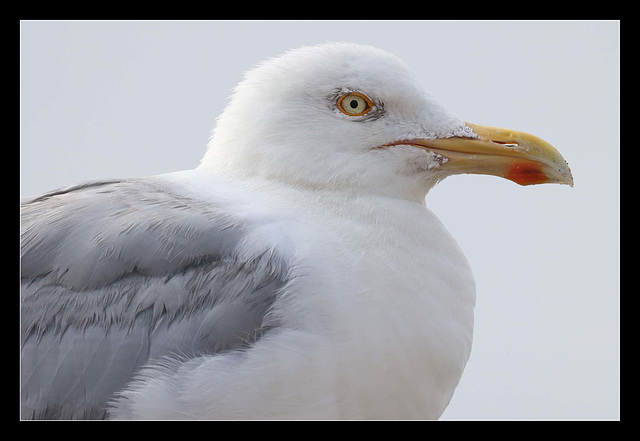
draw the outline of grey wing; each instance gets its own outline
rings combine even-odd
[[[169,355],[187,357],[222,351],[252,342],[273,325],[265,318],[287,277],[288,267],[287,258],[267,246],[248,255],[236,253],[238,246],[250,232],[251,227],[222,209],[176,193],[160,180],[142,179],[90,183],[45,195],[21,204],[21,326],[22,340],[21,385],[23,418],[102,418],[106,416],[107,403],[145,363]]]

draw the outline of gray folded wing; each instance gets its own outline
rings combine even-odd
[[[236,348],[252,342],[275,324],[265,318],[288,274],[288,257],[267,245],[239,254],[238,247],[252,231],[253,226],[220,205],[205,203],[182,195],[161,179],[147,178],[90,183],[48,194],[23,203],[21,207],[21,270],[22,282],[21,315],[22,349],[21,371],[22,418],[103,418],[106,414],[106,404],[145,363],[164,356],[189,357]]]

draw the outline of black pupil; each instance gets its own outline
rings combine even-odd
[[[354,99],[350,101],[350,106],[353,110],[354,109],[358,107],[358,101]]]

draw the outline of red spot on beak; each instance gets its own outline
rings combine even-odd
[[[510,165],[507,169],[504,177],[521,185],[528,185],[539,184],[549,182],[549,179],[545,173],[541,170],[541,164],[529,161],[517,161]]]

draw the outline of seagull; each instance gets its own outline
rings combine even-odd
[[[522,132],[464,122],[437,103],[400,59],[378,48],[352,43],[329,43],[295,49],[265,61],[244,74],[215,125],[204,156],[197,168],[152,176],[87,182],[21,200],[21,419],[206,419],[210,420],[439,419],[450,401],[471,353],[476,285],[469,264],[454,239],[424,201],[430,189],[447,176],[467,173],[500,176],[521,185],[552,183],[574,185],[570,169],[558,151],[544,140]]]

